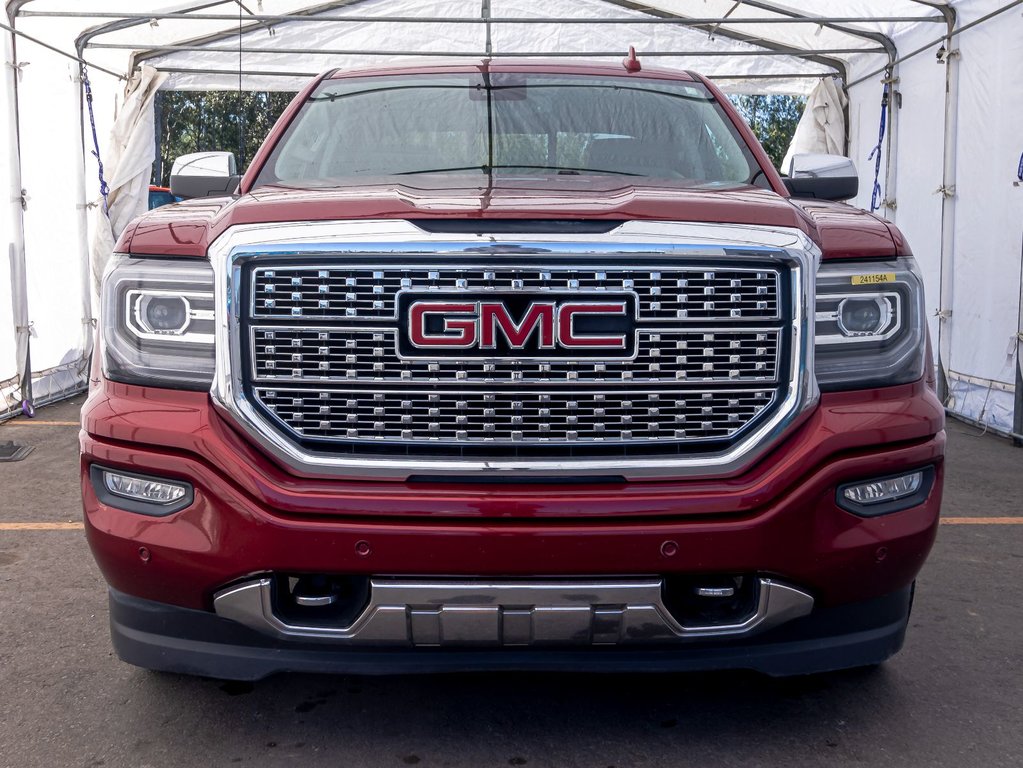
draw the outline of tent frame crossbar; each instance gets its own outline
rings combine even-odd
[[[597,57],[622,57],[626,52],[622,50],[606,51],[585,50],[581,51],[459,51],[356,49],[326,49],[280,48],[252,46],[236,46],[228,48],[221,48],[199,45],[170,45],[151,46],[145,53],[136,57],[136,63],[170,52],[198,52],[236,54],[241,53],[262,54],[346,55],[422,56],[437,56],[463,58],[504,57],[543,57],[560,58],[592,56]],[[808,57],[821,54],[886,53],[885,48],[845,48],[823,49],[811,52],[804,49],[781,47],[777,49],[765,49],[738,53],[734,51],[700,50],[676,51],[638,50],[637,55],[648,57],[686,57],[777,56]],[[138,46],[130,43],[92,43],[89,47],[95,49],[138,50]]]
[[[81,54],[77,55],[70,53],[48,43],[34,36],[17,29],[0,21],[0,29],[22,38],[70,60],[74,61],[93,70],[105,73],[121,80],[126,79],[125,75],[90,62],[84,58]]]
[[[819,26],[835,23],[906,23],[927,22],[944,23],[943,16],[844,16],[754,17],[711,17],[686,19],[691,23],[703,25],[735,24],[740,25],[783,24],[801,23]],[[328,17],[305,14],[252,14],[246,16],[246,20],[270,23],[310,22],[315,23],[408,23],[483,24],[488,22],[479,17],[377,16],[352,15]],[[237,21],[237,15],[181,12],[175,13],[129,13],[74,11],[40,11],[24,10],[17,15],[22,18],[86,18],[151,21],[177,20]],[[655,16],[647,17],[592,18],[582,17],[495,17],[488,19],[491,24],[531,25],[536,24],[578,25],[608,24],[629,25],[669,25],[679,23],[672,18]],[[223,4],[222,0],[211,5]]]
[[[837,75],[826,73],[793,72],[795,73],[748,74],[732,74],[714,75],[713,81],[728,80],[740,81],[745,80],[773,80],[814,79],[818,80],[824,77],[836,77]],[[306,72],[274,70],[245,70],[242,75],[252,77],[309,78],[320,76],[322,72]],[[168,74],[193,74],[226,75],[237,76],[238,69],[197,68],[177,67],[161,67],[159,71]],[[621,51],[614,55],[621,56]]]

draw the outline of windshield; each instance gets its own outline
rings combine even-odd
[[[482,72],[325,80],[310,96],[260,172],[255,185],[338,186],[356,182],[360,177],[401,176],[436,173],[487,173],[513,176],[560,175],[598,175],[667,179],[694,185],[731,185],[755,183],[761,172],[748,148],[710,92],[701,83],[651,79]]]

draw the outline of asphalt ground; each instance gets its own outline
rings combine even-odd
[[[145,672],[117,661],[109,647],[105,584],[90,555],[80,525],[77,456],[78,399],[41,410],[36,419],[0,424],[0,443],[11,440],[35,447],[22,462],[0,464],[0,765],[12,768],[214,766],[504,766],[555,767],[711,766],[1023,766],[1023,450],[972,427],[950,421],[944,517],[937,544],[919,580],[911,627],[904,651],[879,669],[783,680],[742,673],[637,676],[524,674],[373,678],[284,675],[252,685]]]

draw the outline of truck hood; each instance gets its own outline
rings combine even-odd
[[[116,249],[137,254],[204,257],[211,242],[232,226],[283,222],[355,219],[478,219],[651,220],[700,222],[798,228],[807,234],[829,255],[855,256],[892,255],[894,239],[883,221],[848,206],[822,203],[808,210],[771,191],[749,186],[693,186],[680,183],[627,180],[595,176],[560,176],[494,179],[490,184],[484,175],[459,174],[361,180],[361,184],[327,189],[264,187],[237,198],[213,198],[193,200],[155,210],[128,225]],[[824,221],[837,238],[822,232],[817,220]]]

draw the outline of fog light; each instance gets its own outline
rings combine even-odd
[[[126,498],[164,505],[169,505],[187,496],[187,488],[179,484],[162,481],[156,481],[107,471],[103,471],[104,484],[111,493]]]
[[[837,324],[842,333],[847,337],[880,335],[889,325],[892,313],[890,304],[886,298],[847,298],[842,300],[838,308]]]
[[[922,484],[922,472],[916,472],[911,474],[889,479],[849,486],[842,491],[845,498],[858,504],[873,505],[896,499],[903,498],[917,492]]]
[[[910,473],[863,482],[846,484],[839,487],[837,500],[840,507],[863,516],[875,516],[905,509],[923,502],[928,496],[933,478],[933,468],[927,468]]]
[[[156,477],[126,473],[93,465],[90,469],[90,476],[98,498],[103,504],[128,511],[155,516],[165,516],[181,510],[193,503],[194,495],[192,486],[185,482]]]

